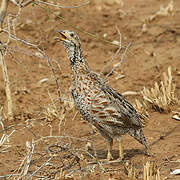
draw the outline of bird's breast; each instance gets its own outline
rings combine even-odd
[[[93,80],[88,76],[80,75],[82,76],[78,76],[72,79],[71,86],[70,90],[74,100],[75,104],[77,108],[83,116],[84,116],[88,115],[89,117],[91,106],[92,106],[91,102],[92,103],[93,96],[98,92],[97,87],[95,87]]]

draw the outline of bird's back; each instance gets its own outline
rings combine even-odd
[[[131,129],[140,129],[142,126],[140,121],[139,116],[133,106],[129,103],[118,93],[113,89],[106,85],[100,77],[96,74],[90,71],[86,72],[82,71],[74,76],[72,81],[71,92],[78,110],[79,110],[83,117],[83,119],[87,120],[97,127],[97,128],[102,130],[106,133],[111,137],[114,138],[126,133]]]

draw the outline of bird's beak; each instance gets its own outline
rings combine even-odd
[[[61,30],[56,31],[61,35],[55,39],[57,40],[64,41],[68,38],[67,37],[66,34],[64,34],[66,33]]]

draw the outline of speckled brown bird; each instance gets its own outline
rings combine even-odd
[[[78,110],[81,114],[84,120],[86,120],[91,123],[97,128],[100,133],[106,140],[108,144],[108,151],[107,158],[108,160],[113,159],[111,154],[113,142],[114,137],[119,141],[119,154],[121,161],[123,157],[122,145],[121,140],[121,136],[127,133],[133,137],[147,148],[147,144],[146,139],[143,132],[140,117],[133,106],[119,93],[112,88],[107,85],[100,76],[92,71],[83,57],[82,53],[80,40],[76,33],[68,30],[58,30],[59,35],[58,39],[62,42],[67,52],[71,67],[72,71],[72,80],[70,90],[76,106]]]

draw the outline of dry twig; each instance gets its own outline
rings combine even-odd
[[[0,33],[2,29],[2,26],[4,19],[6,15],[8,4],[8,0],[2,0],[0,10]]]
[[[12,117],[13,115],[13,107],[12,98],[10,86],[9,77],[8,75],[6,62],[5,62],[3,53],[2,52],[2,45],[0,42],[0,62],[2,69],[3,76],[5,87],[6,94],[7,100],[7,105],[8,117]]]

